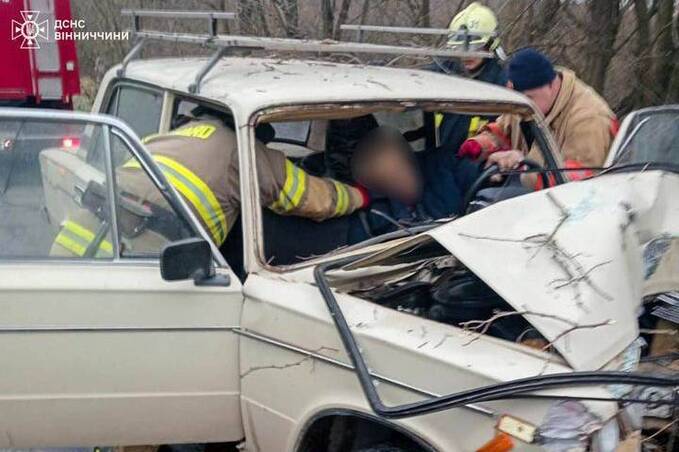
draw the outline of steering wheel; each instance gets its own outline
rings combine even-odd
[[[462,212],[466,213],[470,204],[477,194],[490,178],[495,175],[500,173],[500,168],[496,165],[491,165],[480,174],[467,191],[464,198],[462,206]],[[531,169],[539,170],[543,170],[542,166],[533,160],[529,159],[524,159],[521,164],[521,166],[525,166]],[[549,187],[549,178],[545,172],[539,172],[542,181],[543,187]]]

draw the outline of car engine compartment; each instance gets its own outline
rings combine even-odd
[[[542,347],[548,343],[522,315],[497,316],[498,313],[510,313],[516,311],[482,280],[444,249],[436,245],[425,245],[403,253],[379,264],[390,264],[371,274],[351,279],[352,283],[338,289],[352,295],[391,309],[405,312],[439,322],[465,328],[469,322],[480,322],[492,320],[484,330],[485,334],[509,341]]]

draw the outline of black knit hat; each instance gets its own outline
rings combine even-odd
[[[515,53],[508,64],[507,71],[508,79],[512,82],[514,90],[524,91],[543,86],[548,84],[554,80],[556,73],[552,64],[546,56],[533,48],[525,48]]]

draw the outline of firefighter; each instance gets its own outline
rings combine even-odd
[[[444,60],[436,60],[428,68],[434,71],[448,74],[463,75],[479,81],[504,86],[507,81],[502,62],[504,55],[498,36],[498,21],[492,10],[486,6],[473,2],[453,18],[449,25],[450,35],[447,42],[447,47],[457,50],[484,51],[495,53],[496,58],[462,58],[461,63],[454,59]],[[435,120],[441,145],[457,150],[465,139],[475,136],[486,124],[495,120],[497,116],[466,115],[451,113],[436,113]]]
[[[218,247],[225,241],[240,212],[240,184],[237,140],[234,130],[228,125],[230,118],[202,115],[165,134],[152,135],[145,140],[147,148],[170,183],[183,198]],[[282,152],[265,147],[260,141],[256,139],[255,150],[261,203],[278,214],[299,216],[321,221],[335,217],[345,216],[368,205],[368,198],[363,190],[331,179],[311,176],[287,159]],[[142,218],[153,215],[154,208],[145,216],[144,210],[164,205],[164,198],[134,158],[117,169],[117,188],[130,207],[122,209],[128,219],[137,217],[140,225],[150,223]],[[66,220],[53,246],[53,254],[64,255],[64,235],[72,236],[73,225],[90,238],[95,238],[97,227],[88,218],[86,225],[78,224],[76,220]],[[148,247],[135,243],[148,235],[140,234],[140,226],[127,226],[127,230],[135,232],[134,248],[146,251]],[[89,247],[78,246],[70,249],[71,254],[79,255]],[[154,232],[172,231],[171,225],[153,227]],[[109,240],[106,248],[111,255]]]
[[[618,128],[618,121],[606,102],[593,89],[577,78],[573,71],[563,68],[555,68],[547,57],[534,49],[527,48],[515,53],[508,66],[509,87],[521,92],[531,99],[545,117],[547,124],[555,138],[566,168],[600,167],[605,161],[609,148]],[[540,152],[535,143],[529,147],[519,134],[519,117],[507,114],[499,117],[497,121],[486,126],[480,134],[464,142],[459,151],[458,156],[486,162],[486,166],[496,164],[503,170],[517,168],[525,157],[543,164]],[[540,181],[535,174],[526,174],[522,179],[525,185],[539,188]],[[592,172],[584,170],[567,173],[572,181],[590,176]]]

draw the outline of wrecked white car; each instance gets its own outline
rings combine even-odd
[[[639,357],[637,311],[648,290],[643,257],[645,248],[659,237],[675,237],[679,175],[672,170],[620,171],[507,200],[454,220],[402,229],[349,247],[294,233],[261,206],[254,149],[256,126],[268,122],[276,132],[267,145],[300,160],[324,152],[331,121],[367,115],[401,128],[429,127],[426,140],[436,140],[432,113],[518,113],[541,147],[547,169],[557,170],[560,159],[542,119],[527,99],[510,91],[466,80],[421,71],[262,58],[223,58],[220,53],[213,61],[197,58],[128,61],[107,74],[94,109],[114,116],[0,109],[3,178],[0,195],[0,341],[4,365],[0,388],[2,447],[129,445],[229,442],[254,451],[354,451],[581,450],[614,451],[623,444],[638,449],[643,387],[668,388],[670,396],[653,402],[670,407],[677,376],[634,373]],[[200,105],[232,114],[238,135],[242,208],[239,224],[219,250],[141,143],[140,137],[169,130],[175,117]],[[174,227],[171,233],[154,223],[157,212],[129,202],[117,183],[117,167],[133,161],[166,199],[161,212]],[[43,123],[60,125],[65,139],[25,160],[24,132]],[[125,221],[135,214],[155,236],[142,255],[129,248],[129,239],[139,232]],[[58,230],[83,208],[96,215],[97,223],[59,239]],[[49,253],[56,240],[69,240],[83,251],[81,258],[56,258]],[[679,290],[679,273],[670,261],[661,281],[663,291]],[[285,243],[271,238],[280,230],[288,231]]]

